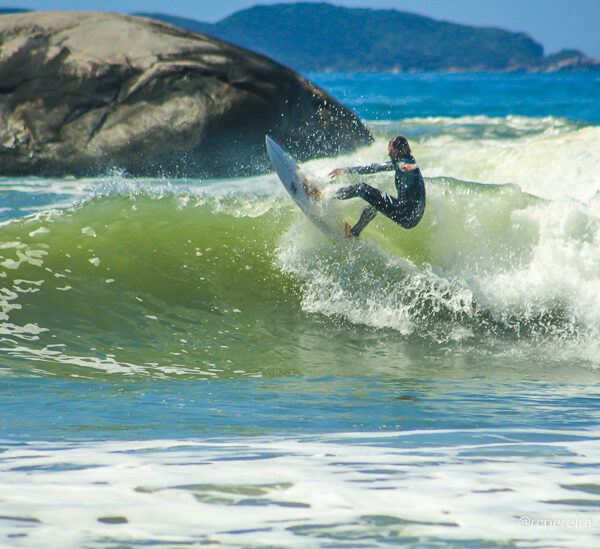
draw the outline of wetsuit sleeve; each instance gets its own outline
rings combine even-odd
[[[366,166],[362,166],[346,168],[347,173],[354,174],[371,174],[383,171],[392,171],[395,169],[393,164],[391,161],[386,163],[374,163]]]

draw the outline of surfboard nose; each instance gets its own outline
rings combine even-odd
[[[270,136],[266,135],[265,137],[267,152],[272,161],[276,157],[280,157],[284,155],[288,156],[281,148]]]

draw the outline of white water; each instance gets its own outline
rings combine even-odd
[[[598,486],[594,455],[599,451],[596,433],[536,431],[537,442],[526,442],[523,437],[531,438],[531,431],[449,430],[435,433],[448,442],[425,449],[420,446],[430,438],[428,431],[407,431],[400,433],[338,434],[316,437],[251,439],[246,441],[159,440],[130,442],[9,445],[3,456],[0,479],[0,540],[10,546],[59,548],[128,546],[128,542],[199,545],[206,542],[228,547],[345,547],[367,536],[370,548],[419,540],[415,546],[426,546],[435,540],[492,542],[532,547],[563,546],[596,548],[600,523],[593,507],[585,508],[585,501],[596,501],[584,486]],[[567,460],[570,468],[560,467]]]
[[[600,176],[600,128],[578,128],[555,119],[535,120],[515,117],[505,120],[471,117],[463,119],[430,119],[417,121],[423,126],[446,124],[443,136],[425,136],[412,147],[426,178],[428,204],[424,219],[417,228],[406,232],[380,217],[365,231],[365,243],[351,243],[346,251],[328,247],[308,223],[302,222],[283,237],[278,257],[283,270],[305,280],[303,305],[309,312],[343,316],[354,323],[393,328],[404,334],[412,333],[431,311],[423,311],[416,302],[431,301],[433,308],[471,319],[476,311],[489,313],[495,321],[516,330],[556,336],[561,354],[566,348],[595,368],[599,363],[596,343],[600,334]],[[334,167],[384,161],[387,137],[349,157],[308,162],[306,170],[324,186],[327,173]],[[371,183],[393,192],[391,173],[367,177]],[[454,327],[442,337],[465,338],[470,329]],[[347,215],[350,221],[359,213],[357,204]],[[487,124],[487,132],[470,126]],[[497,134],[510,133],[510,137],[498,138]],[[386,127],[387,135],[393,134],[392,128]],[[377,246],[368,240],[375,237]]]

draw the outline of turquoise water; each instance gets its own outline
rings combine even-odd
[[[455,117],[485,115],[492,117],[502,117],[517,115],[538,118],[549,116],[584,122],[596,125],[600,123],[600,113],[598,109],[598,97],[600,93],[600,79],[597,73],[547,74],[457,74],[453,75],[432,73],[416,74],[308,74],[309,78],[354,110],[365,120],[396,120],[413,117],[446,116]]]
[[[214,545],[220,547],[598,547],[600,446],[600,193],[599,77],[590,75],[318,75],[309,76],[358,112],[369,123],[376,143],[345,157],[310,161],[302,167],[324,189],[331,168],[385,160],[386,140],[399,133],[407,134],[426,179],[428,204],[422,223],[410,232],[378,217],[358,242],[332,242],[295,211],[274,174],[230,180],[134,180],[118,172],[94,179],[4,178],[0,184],[0,545],[11,547],[161,547]],[[369,181],[391,191],[389,176],[378,174]],[[361,205],[348,202],[344,217],[355,220]]]

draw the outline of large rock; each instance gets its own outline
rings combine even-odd
[[[102,174],[114,167],[135,175],[224,176],[257,173],[270,167],[265,154],[264,135],[269,134],[300,159],[337,154],[370,142],[372,136],[355,115],[298,74],[262,56],[219,40],[140,17],[94,12],[37,12],[0,16],[0,175],[32,174],[50,176]]]

